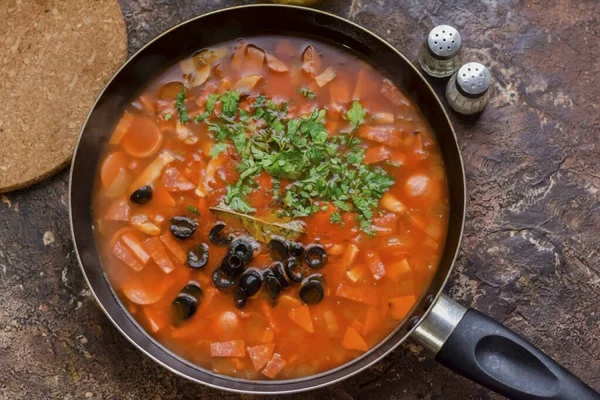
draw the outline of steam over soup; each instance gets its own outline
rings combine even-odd
[[[430,129],[417,108],[393,83],[360,58],[325,44],[298,38],[269,36],[237,40],[202,50],[166,70],[127,106],[111,137],[98,169],[93,210],[97,243],[108,278],[130,313],[160,343],[188,360],[217,373],[250,379],[289,379],[315,374],[344,364],[375,346],[403,321],[426,290],[434,274],[444,245],[448,214],[447,184],[441,154]]]

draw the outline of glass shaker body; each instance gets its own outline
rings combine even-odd
[[[474,114],[482,111],[489,101],[491,88],[490,89],[491,76],[487,68],[479,63],[472,62],[464,65],[450,78],[446,87],[446,98],[452,109],[459,113],[467,115]]]
[[[461,37],[458,31],[453,27],[446,25],[439,25],[431,30],[427,38],[419,49],[419,62],[423,70],[428,74],[437,78],[443,78],[451,75],[461,66]]]

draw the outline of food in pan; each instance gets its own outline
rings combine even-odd
[[[97,244],[107,276],[126,308],[145,330],[167,348],[198,365],[217,373],[249,379],[288,379],[312,375],[341,365],[372,349],[402,323],[430,284],[443,250],[449,209],[446,177],[441,155],[429,126],[411,100],[375,68],[348,51],[303,38],[267,36],[242,39],[201,50],[164,71],[128,104],[113,131],[99,166],[93,208]]]

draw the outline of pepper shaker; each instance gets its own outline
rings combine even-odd
[[[483,110],[489,101],[490,91],[491,76],[488,69],[482,64],[475,62],[470,62],[463,65],[449,80],[446,89],[446,97],[449,104],[456,112],[467,115],[477,113]]]
[[[420,49],[419,54],[419,62],[423,70],[431,76],[439,78],[447,77],[453,74],[461,65],[461,38],[460,34],[454,27],[447,25],[439,25],[432,29]]]

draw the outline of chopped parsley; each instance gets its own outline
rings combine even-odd
[[[205,111],[195,121],[205,120],[217,143],[210,150],[210,157],[216,157],[231,145],[237,153],[239,178],[235,183],[228,185],[223,203],[235,211],[243,213],[251,213],[255,211],[246,198],[257,186],[256,177],[264,171],[273,178],[273,199],[278,208],[275,212],[279,217],[293,218],[309,216],[321,210],[327,211],[330,203],[337,209],[329,216],[332,223],[343,223],[343,213],[354,212],[362,230],[373,234],[372,219],[380,199],[395,181],[381,168],[363,164],[365,150],[360,139],[352,136],[355,130],[364,123],[366,112],[358,101],[353,102],[345,117],[354,127],[353,131],[329,137],[325,124],[326,110],[317,108],[312,113],[294,118],[288,116],[288,106],[286,102],[278,102],[263,95],[256,97],[249,112],[239,109],[238,104],[240,97],[234,90],[223,94],[209,96]],[[222,103],[221,113],[208,120],[218,100]]]
[[[175,101],[175,106],[177,111],[179,115],[179,120],[181,124],[184,124],[189,121],[190,117],[189,117],[185,103],[186,98],[187,98],[186,90],[185,87],[182,91],[177,94]]]
[[[172,115],[171,113],[167,113],[163,118],[165,121],[169,121],[171,119]]]
[[[200,214],[199,210],[194,206],[192,205],[188,205],[187,208],[188,211],[197,216],[201,215]]]
[[[302,96],[308,99],[312,99],[316,98],[316,94],[308,88],[306,87],[301,87],[303,88],[299,88],[298,91]]]

